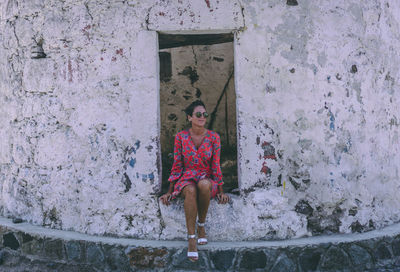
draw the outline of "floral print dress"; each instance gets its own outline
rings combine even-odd
[[[175,182],[174,190],[172,194],[172,198],[176,198],[185,186],[191,184],[197,184],[202,179],[208,179],[212,182],[211,197],[212,199],[217,194],[218,186],[223,184],[221,168],[220,167],[220,157],[221,147],[219,134],[208,129],[199,148],[197,149],[190,135],[189,130],[183,130],[176,135],[174,145],[174,161],[169,179],[169,182]]]

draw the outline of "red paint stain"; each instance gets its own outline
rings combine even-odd
[[[116,61],[116,57],[114,55],[111,60],[114,62]]]
[[[116,49],[116,54],[119,55],[123,56],[123,49],[121,48],[117,50]]]
[[[90,40],[89,33],[88,31],[91,27],[91,25],[87,25],[81,30],[88,40]]]
[[[263,174],[267,174],[269,169],[266,165],[266,161],[265,163],[264,161],[260,172],[265,173]]]
[[[267,156],[262,157],[265,159],[271,159],[276,160],[276,156],[274,155],[269,155]]]
[[[210,8],[210,1],[209,0],[205,0],[206,3],[208,8]]]
[[[263,142],[261,147],[263,148],[269,145],[270,145],[270,143],[265,141]]]
[[[102,56],[101,58],[100,58],[102,62],[104,59]]]
[[[165,13],[163,12],[159,12],[160,17],[161,16],[165,16]]]

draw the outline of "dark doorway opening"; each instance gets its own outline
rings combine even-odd
[[[162,192],[166,191],[168,187],[168,179],[173,162],[173,151],[174,139],[177,132],[190,127],[190,123],[186,121],[186,116],[182,110],[194,100],[201,99],[205,104],[210,115],[206,127],[220,134],[222,147],[221,154],[221,167],[224,179],[224,191],[233,193],[238,192],[237,149],[236,104],[236,95],[234,83],[234,72],[233,33],[213,34],[204,34],[176,35],[159,33],[160,81],[161,146],[162,160]]]

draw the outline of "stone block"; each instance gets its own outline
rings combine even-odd
[[[274,265],[270,271],[271,272],[279,272],[296,271],[296,264],[284,253],[282,253],[277,259]]]
[[[93,243],[88,243],[87,245],[86,252],[86,256],[87,262],[88,262],[96,266],[103,266],[105,259],[105,257],[100,245]]]
[[[209,263],[209,258],[207,252],[203,251],[199,251],[199,261],[195,262],[190,261],[187,257],[187,248],[179,250],[172,256],[172,265],[174,269],[195,270],[203,271],[208,270],[210,266]]]
[[[128,255],[130,266],[134,268],[157,268],[166,267],[167,263],[168,254],[168,250],[164,248],[154,248],[156,249],[141,247],[134,248],[129,248],[124,252]],[[179,253],[175,258],[175,259],[179,259]],[[172,260],[176,263],[178,261]]]
[[[321,269],[326,270],[332,270],[334,271],[348,268],[350,266],[350,262],[349,258],[347,254],[344,250],[339,247],[335,246],[331,246],[325,253],[321,261]]]
[[[362,269],[358,271],[362,271],[367,269],[371,269],[374,265],[374,263],[372,257],[366,249],[355,244],[352,244],[347,250],[348,254],[349,254],[355,269]]]
[[[78,262],[82,260],[83,251],[81,245],[81,243],[77,241],[69,241],[65,243],[65,248],[68,262],[69,261],[73,261]]]
[[[374,251],[374,256],[379,260],[386,260],[391,259],[393,255],[390,247],[387,243],[383,242],[377,245]]]
[[[225,271],[231,268],[233,264],[233,263],[236,253],[234,250],[217,250],[219,251],[210,252],[210,260],[211,260],[213,264],[215,269]]]
[[[23,254],[36,255],[37,255],[41,256],[43,251],[43,239],[33,239],[32,241],[26,242],[21,245],[21,250]]]
[[[267,258],[265,253],[261,250],[256,250],[258,251],[245,251],[242,255],[242,257],[240,261],[240,268],[243,269],[250,269],[252,270],[261,268],[265,268],[267,264]]]
[[[400,237],[397,238],[396,238],[392,241],[392,245],[393,255],[396,256],[400,256]]]
[[[307,248],[299,255],[298,260],[299,264],[302,271],[317,271],[318,266],[320,262],[324,249],[320,248]]]
[[[20,248],[20,244],[14,233],[10,232],[11,233],[3,234],[3,246],[14,250],[18,250]]]
[[[62,240],[57,240],[45,240],[43,246],[44,251],[43,252],[46,258],[47,257],[53,259],[62,260],[64,257],[64,251],[63,244]]]
[[[35,238],[30,235],[31,234],[26,233],[22,233],[21,235],[22,239],[22,243],[26,243],[31,241]]]
[[[106,262],[109,268],[114,271],[130,271],[130,266],[128,257],[125,253],[124,250],[118,247],[107,245],[103,245],[104,253],[105,251]]]
[[[4,250],[0,250],[0,264],[1,266],[4,262],[6,255]]]

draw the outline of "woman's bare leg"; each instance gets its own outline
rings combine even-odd
[[[197,189],[195,185],[188,185],[183,188],[184,203],[184,208],[186,220],[186,224],[187,230],[188,235],[192,235],[195,234],[195,226],[198,209],[197,208]],[[192,252],[197,250],[196,243],[196,239],[189,239],[188,244],[188,251]]]
[[[211,182],[206,179],[204,179],[199,181],[197,185],[198,193],[198,220],[200,223],[204,223],[206,219],[207,214],[210,201]],[[205,233],[205,228],[203,227],[199,227],[198,225],[198,237],[200,238],[204,238],[206,234]]]

